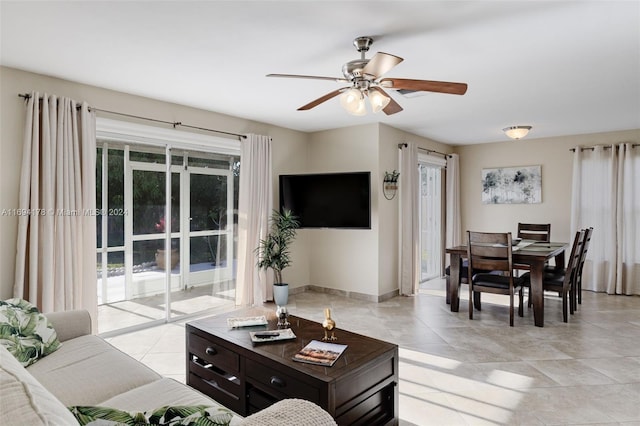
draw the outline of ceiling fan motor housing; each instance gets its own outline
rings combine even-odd
[[[370,37],[359,37],[354,40],[353,44],[361,55],[360,59],[353,60],[343,65],[342,70],[344,77],[350,82],[354,83],[356,79],[364,78],[362,71],[365,66],[369,63],[369,59],[365,59],[365,54],[369,49],[374,40]]]
[[[344,76],[348,81],[353,82],[357,78],[362,78],[363,76],[362,71],[369,61],[368,59],[356,59],[358,60],[353,60],[344,64],[342,68],[342,72]]]

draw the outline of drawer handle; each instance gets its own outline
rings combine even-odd
[[[286,386],[286,382],[282,379],[276,376],[272,376],[270,380],[271,385],[277,386],[283,388]]]
[[[206,352],[207,355],[215,355],[217,354],[217,350],[215,348],[211,347],[207,347],[205,352]]]

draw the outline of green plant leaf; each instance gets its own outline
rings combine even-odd
[[[295,215],[289,210],[285,210],[281,213],[274,209],[270,219],[270,230],[266,237],[260,241],[256,251],[258,255],[258,267],[265,270],[270,268],[274,271],[275,279],[275,283],[282,282],[282,270],[289,266],[291,262],[289,247],[295,238],[297,230],[300,225]]]

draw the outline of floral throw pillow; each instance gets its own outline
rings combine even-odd
[[[108,407],[94,406],[73,406],[68,408],[76,418],[81,426],[149,425],[154,426],[228,426],[233,417],[233,413],[222,407],[213,407],[202,405],[193,406],[166,406],[146,412],[133,413]]]
[[[55,351],[61,345],[51,324],[44,315],[40,313],[36,307],[27,301],[20,299],[11,299],[4,301],[0,301],[0,343],[25,367],[34,363],[39,359]]]

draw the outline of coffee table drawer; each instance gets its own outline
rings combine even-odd
[[[347,411],[337,416],[335,419],[338,425],[378,425],[385,424],[395,417],[394,410],[394,393],[395,383],[392,383],[384,388],[379,390]]]
[[[191,333],[189,343],[189,351],[200,358],[220,369],[228,373],[238,373],[240,368],[239,355],[222,346],[206,340],[194,334]]]
[[[308,400],[320,404],[320,390],[312,385],[308,384],[280,371],[276,371],[260,363],[247,359],[245,363],[246,373],[248,379],[253,379],[254,384],[259,385],[262,390],[273,394],[279,397],[299,398]]]
[[[187,384],[192,387],[211,397],[224,406],[236,412],[241,413],[244,409],[244,402],[240,393],[242,392],[232,393],[219,385],[225,381],[208,380],[193,373],[189,372],[187,379]],[[238,386],[238,390],[241,390],[240,386]]]

